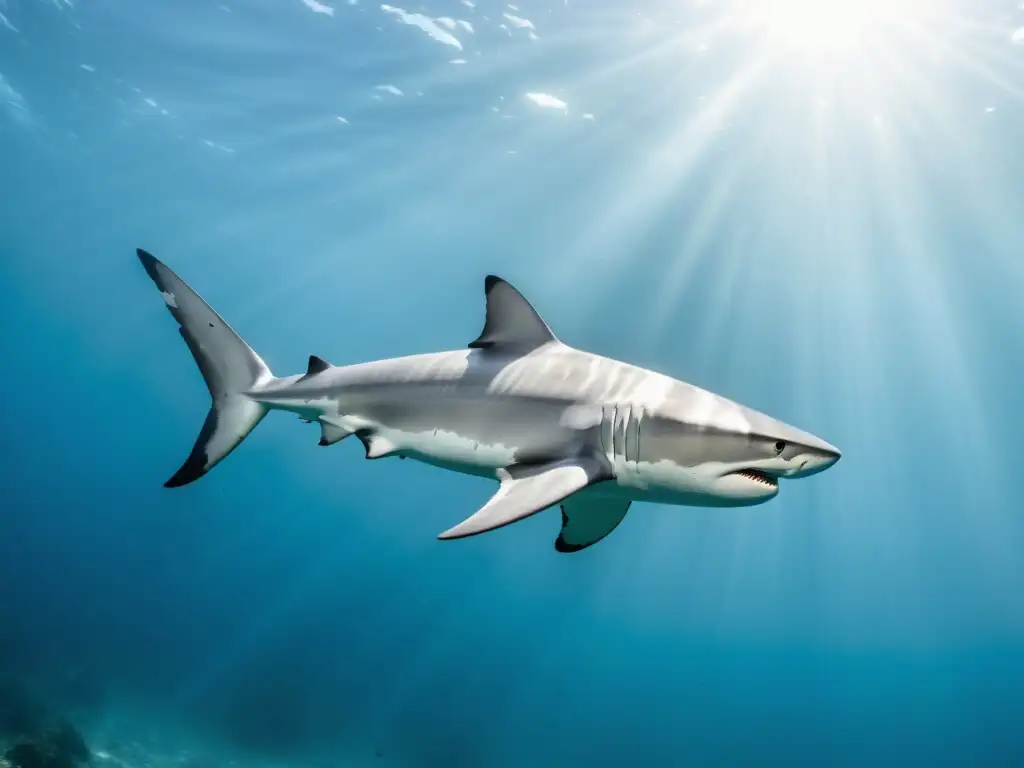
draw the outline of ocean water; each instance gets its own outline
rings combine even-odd
[[[426,1],[396,6],[349,0],[0,0],[0,680],[0,714],[25,706],[15,687],[78,727],[99,764],[132,768],[235,766],[732,766],[1019,765],[1024,763],[1024,513],[1021,466],[1024,414],[1024,11],[1015,0],[902,0],[884,5],[778,0]],[[827,473],[789,484],[766,506],[725,510],[638,505],[606,541],[570,557],[554,552],[557,510],[473,539],[440,543],[435,536],[478,509],[493,484],[398,460],[365,461],[357,441],[318,449],[316,427],[272,413],[233,455],[195,485],[162,488],[189,451],[208,408],[207,389],[134,252],[147,248],[187,279],[281,375],[303,371],[310,353],[340,364],[466,346],[482,327],[484,275],[495,272],[517,285],[565,342],[696,383],[814,433],[843,449],[843,460]]]

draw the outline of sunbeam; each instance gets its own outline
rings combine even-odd
[[[740,0],[736,13],[742,23],[751,27],[769,42],[817,55],[853,54],[864,45],[868,37],[893,25],[914,25],[927,7],[927,0]]]

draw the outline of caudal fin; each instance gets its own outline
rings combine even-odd
[[[180,332],[191,352],[204,378],[212,399],[212,406],[191,453],[182,466],[164,485],[168,487],[179,487],[197,480],[229,454],[252,430],[266,414],[267,408],[246,394],[255,387],[273,379],[273,375],[265,363],[200,296],[169,268],[149,253],[139,248],[137,254],[146,270],[158,288],[170,312],[180,325]]]

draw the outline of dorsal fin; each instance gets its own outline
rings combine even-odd
[[[486,315],[484,327],[479,337],[468,345],[472,349],[507,349],[524,353],[549,342],[557,340],[552,331],[526,298],[509,283],[493,275],[488,275],[485,281]]]
[[[326,370],[331,367],[331,364],[319,357],[312,354],[309,358],[307,370],[305,376],[310,376],[318,374]]]

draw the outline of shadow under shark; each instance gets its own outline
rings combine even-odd
[[[162,295],[204,377],[213,403],[190,456],[165,485],[179,487],[199,479],[237,447],[270,410],[290,411],[321,427],[320,445],[331,445],[353,434],[363,443],[368,460],[397,455],[462,473],[493,478],[501,483],[495,495],[476,513],[438,536],[442,539],[461,538],[500,528],[560,503],[563,522],[554,546],[558,552],[579,552],[604,538],[621,522],[633,501],[704,507],[750,506],[765,502],[778,495],[780,479],[803,478],[825,470],[841,458],[839,450],[818,438],[744,406],[668,376],[572,348],[559,341],[529,302],[512,285],[493,275],[485,279],[486,315],[482,334],[465,349],[337,366],[311,355],[306,373],[278,379],[264,362],[195,291],[155,257],[141,249],[136,252]]]

